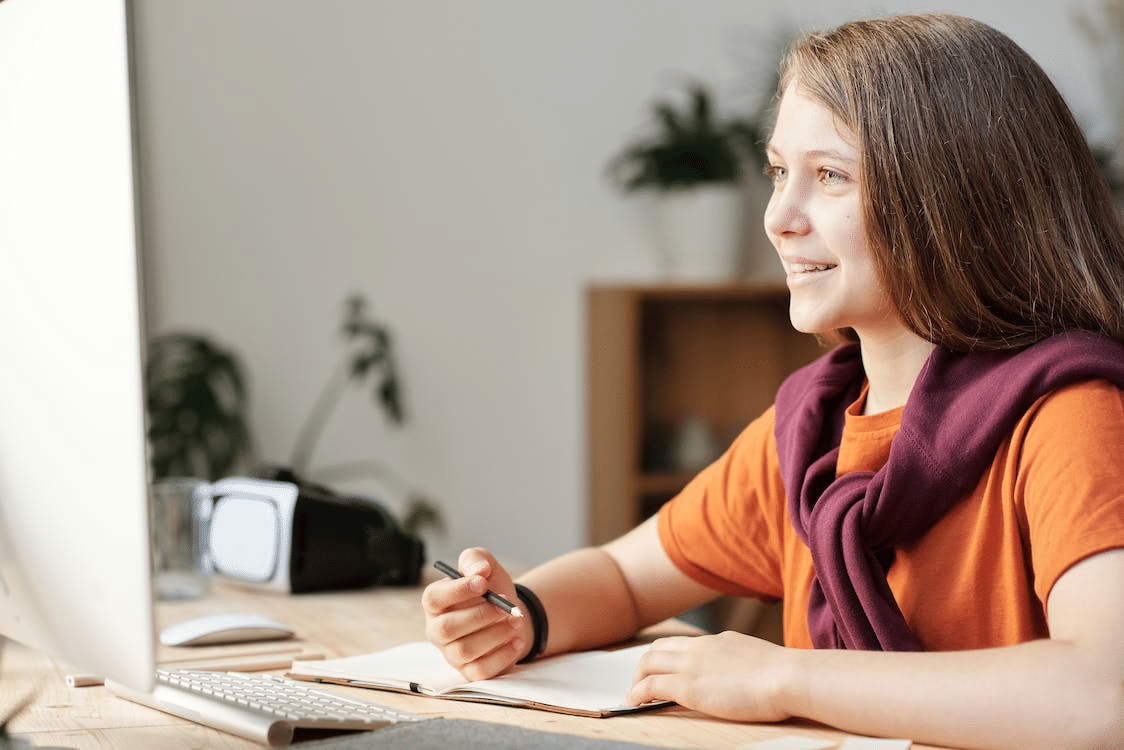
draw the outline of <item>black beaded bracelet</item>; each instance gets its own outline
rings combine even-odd
[[[528,654],[517,662],[521,664],[531,661],[543,653],[547,647],[548,635],[548,623],[545,609],[536,594],[524,585],[516,583],[515,588],[518,597],[526,605],[527,613],[530,617],[534,636],[532,646]]]

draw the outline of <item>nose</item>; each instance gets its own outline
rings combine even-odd
[[[785,235],[804,235],[810,231],[811,226],[801,193],[791,183],[774,189],[766,207],[763,219],[764,229],[774,245]]]

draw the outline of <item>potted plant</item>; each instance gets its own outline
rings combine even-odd
[[[614,158],[610,165],[614,178],[625,192],[647,189],[662,191],[684,190],[711,185],[735,185],[743,175],[746,160],[756,158],[758,162],[763,129],[757,118],[734,118],[718,122],[714,113],[710,93],[698,82],[688,85],[688,105],[681,110],[669,101],[659,101],[653,106],[658,133],[628,146]]]
[[[175,332],[154,337],[149,343],[145,368],[146,400],[153,480],[175,477],[187,477],[214,480],[236,472],[251,458],[252,446],[248,417],[248,396],[242,366],[235,354],[202,334]]]
[[[747,165],[763,166],[764,111],[749,117],[720,120],[715,113],[710,92],[698,81],[688,85],[686,105],[678,106],[666,100],[654,104],[655,134],[627,146],[608,163],[611,180],[625,193],[644,192],[653,195],[653,239],[666,272],[673,277],[691,280],[730,279],[738,273],[744,181]]]

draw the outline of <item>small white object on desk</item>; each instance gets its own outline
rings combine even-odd
[[[284,639],[294,636],[295,631],[291,626],[255,613],[224,613],[198,617],[170,625],[160,632],[160,642],[166,646],[195,646]]]

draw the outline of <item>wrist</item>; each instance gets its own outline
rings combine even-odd
[[[788,715],[805,718],[809,717],[809,676],[812,666],[809,662],[815,655],[814,650],[781,647],[781,656],[776,665],[777,669],[775,677],[774,692],[775,705]]]
[[[545,610],[541,602],[532,590],[521,584],[515,583],[515,589],[524,613],[530,624],[531,635],[529,651],[516,663],[525,663],[533,660],[545,652],[549,635],[548,623]]]

